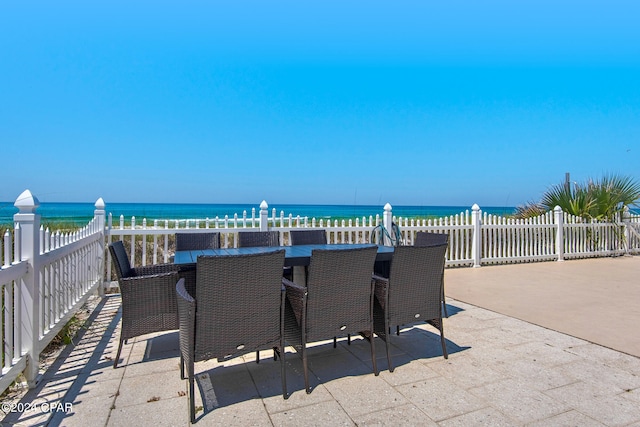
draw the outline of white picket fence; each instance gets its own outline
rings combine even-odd
[[[268,213],[268,204],[262,201],[258,214],[253,210],[250,217],[245,213],[224,218],[156,221],[152,224],[132,218],[127,221],[121,216],[115,226],[110,214],[107,220],[104,202],[100,198],[95,204],[94,218],[81,230],[66,235],[41,228],[37,200],[27,189],[15,202],[20,211],[14,218],[13,234],[7,230],[0,242],[0,289],[2,293],[3,309],[1,319],[2,349],[0,387],[2,393],[22,372],[31,387],[37,383],[39,354],[92,293],[103,291],[113,280],[111,260],[105,244],[117,240],[126,240],[133,266],[170,262],[175,233],[221,232],[223,247],[235,246],[238,233],[250,230],[280,230],[281,244],[289,244],[289,231],[299,228],[323,228],[331,243],[358,243],[378,241],[382,230],[391,231],[383,244],[393,244],[394,226],[399,230],[399,244],[411,245],[418,231],[446,233],[450,236],[446,266],[468,266],[567,259],[640,253],[640,216],[627,215],[617,223],[586,223],[557,209],[535,218],[520,220],[488,215],[475,205],[468,211],[444,218],[423,220],[394,217],[390,204],[386,204],[381,215],[338,221],[319,220]]]
[[[129,249],[132,265],[143,265],[169,262],[173,254],[173,237],[177,233],[220,232],[222,247],[234,247],[237,234],[247,230],[280,230],[281,245],[289,244],[289,230],[300,228],[321,228],[326,230],[329,243],[367,243],[375,240],[374,229],[379,226],[391,231],[396,225],[400,231],[400,244],[412,245],[418,231],[447,233],[449,237],[446,266],[479,266],[484,265],[583,258],[598,256],[608,256],[640,252],[640,239],[637,232],[640,227],[640,216],[627,215],[617,223],[586,223],[583,219],[562,212],[559,208],[537,217],[519,220],[486,214],[475,204],[470,210],[449,217],[434,219],[421,219],[394,217],[389,203],[385,206],[382,215],[345,220],[328,221],[289,216],[282,212],[277,216],[274,208],[269,216],[267,203],[263,200],[258,216],[254,208],[250,217],[246,212],[234,217],[156,221],[149,225],[144,218],[140,225],[134,216],[127,222],[122,215],[114,226],[112,216],[108,216],[107,239],[109,243],[115,240],[125,240]],[[111,259],[107,257],[107,271],[111,271]]]
[[[101,199],[96,202],[95,216],[85,227],[72,233],[49,232],[40,226],[40,216],[36,212],[38,201],[28,190],[21,194],[15,204],[21,211],[14,216],[14,225],[13,235],[8,229],[4,234],[0,248],[0,289],[2,293],[2,312],[0,333],[2,340],[0,394],[22,373],[31,388],[37,384],[39,368],[39,355],[91,295],[103,289],[105,248],[104,243],[105,217],[104,204]]]

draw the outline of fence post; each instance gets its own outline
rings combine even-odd
[[[387,202],[384,207],[383,220],[383,225],[389,234],[387,235],[385,234],[383,238],[383,244],[386,246],[392,246],[393,244],[390,237],[391,233],[393,233],[393,223],[392,206]]]
[[[558,262],[564,261],[564,241],[563,212],[561,206],[556,206],[554,210],[555,221],[557,229],[556,232],[556,253],[558,257]]]
[[[260,231],[268,231],[268,206],[267,201],[263,200],[260,205]]]
[[[473,265],[475,269],[481,267],[482,243],[482,231],[481,210],[477,204],[472,205],[472,223],[473,227],[472,244],[472,249]]]
[[[105,229],[106,223],[105,201],[100,197],[95,203],[94,218],[96,229],[100,231],[102,237],[99,241],[99,258],[98,267],[102,273],[100,274],[103,278],[103,284],[98,289],[100,296],[104,296],[104,292],[107,285],[105,265],[106,239]]]
[[[39,205],[39,200],[26,189],[15,201],[14,206],[20,210],[14,217],[14,223],[20,227],[20,234],[14,237],[20,240],[20,260],[28,263],[28,272],[20,281],[21,293],[21,301],[17,301],[21,309],[21,321],[22,344],[21,354],[27,354],[27,364],[24,373],[30,388],[34,388],[37,383],[39,369],[40,313],[39,284],[40,264],[40,231],[40,215],[35,212]]]
[[[629,251],[630,245],[629,243],[631,238],[630,223],[630,214],[629,207],[625,205],[623,208],[622,217],[622,222],[624,230],[623,237],[623,243],[626,256],[629,255]]]

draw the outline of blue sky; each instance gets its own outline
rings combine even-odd
[[[346,1],[114,2],[12,1],[0,3],[0,140],[3,166],[0,170],[0,201],[13,201],[27,187],[42,201],[119,202],[268,203],[351,204],[515,206],[539,198],[549,186],[562,182],[567,171],[578,182],[612,173],[640,177],[640,3],[632,1]]]

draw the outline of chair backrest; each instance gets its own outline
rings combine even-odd
[[[128,256],[124,247],[123,242],[119,240],[109,244],[109,248],[112,258],[115,262],[116,273],[119,279],[130,277],[132,276],[132,270]]]
[[[401,246],[395,248],[390,270],[387,311],[391,325],[400,325],[441,318],[441,302],[446,249],[447,243],[435,246]]]
[[[370,329],[371,314],[372,274],[377,250],[376,246],[352,249],[313,250],[308,271],[307,286],[307,297],[306,326],[307,342],[337,337]]]
[[[326,231],[323,229],[315,229],[311,230],[291,230],[290,235],[291,245],[301,245],[322,244],[326,244],[327,240]]]
[[[436,246],[444,244],[448,244],[449,235],[445,233],[417,232],[415,238],[414,242],[414,246]]]
[[[224,256],[200,256],[197,261],[196,276],[196,298],[197,305],[195,343],[195,361],[215,358],[221,359],[259,349],[268,349],[279,345],[280,339],[282,288],[282,276],[285,254],[284,249],[265,253],[248,255]]]
[[[238,233],[238,247],[266,247],[279,246],[279,231],[245,231]]]
[[[200,250],[207,249],[216,249],[220,248],[220,233],[216,232],[210,233],[176,233],[176,251]]]

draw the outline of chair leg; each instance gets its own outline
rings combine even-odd
[[[184,359],[182,353],[180,355],[180,376],[181,380],[183,380],[185,379],[184,368]]]
[[[117,366],[120,356],[123,344],[123,340],[120,340],[116,356],[115,357],[113,367],[114,369],[118,367]]]
[[[348,334],[348,345],[351,345],[351,336],[352,335]]]
[[[378,377],[379,373],[377,366],[377,362],[375,352],[374,336],[373,332],[369,332],[369,338],[371,349],[372,364],[373,366],[374,375]],[[372,331],[373,329],[373,324],[372,326]]]
[[[275,349],[274,350],[274,354],[278,354],[280,358],[281,372],[281,378],[283,393],[283,397],[284,399],[288,399],[289,395],[288,394],[286,380],[286,370],[285,355],[284,346],[282,346],[282,352],[280,352]]]
[[[311,393],[311,389],[309,383],[308,369],[307,354],[306,347],[306,343],[303,343],[302,349],[303,369],[304,378],[305,386],[306,393],[309,394]]]
[[[394,371],[394,367],[392,361],[391,355],[390,340],[391,333],[389,333],[385,335],[386,352],[389,372],[393,372]],[[389,331],[390,332],[391,329],[389,325],[385,318],[385,331]]]
[[[448,359],[448,353],[446,348],[446,344],[443,332],[443,328],[441,325],[440,330],[441,340],[441,344],[443,352],[443,355],[445,359]]]
[[[256,363],[259,364],[260,360],[259,351],[258,349],[256,352]]]
[[[399,324],[396,328],[396,333],[399,337],[400,333],[400,329]]]
[[[195,422],[195,408],[194,383],[193,368],[192,366],[191,373],[189,376],[189,393],[188,397],[189,401],[190,421],[193,425]]]
[[[444,330],[442,318],[438,318],[440,319],[433,319],[426,322],[430,324],[434,327],[439,330],[441,339],[441,344],[444,358],[448,360],[448,355],[446,347],[446,343],[444,335]]]
[[[337,337],[334,337],[333,346],[333,348],[336,348],[337,346]]]

